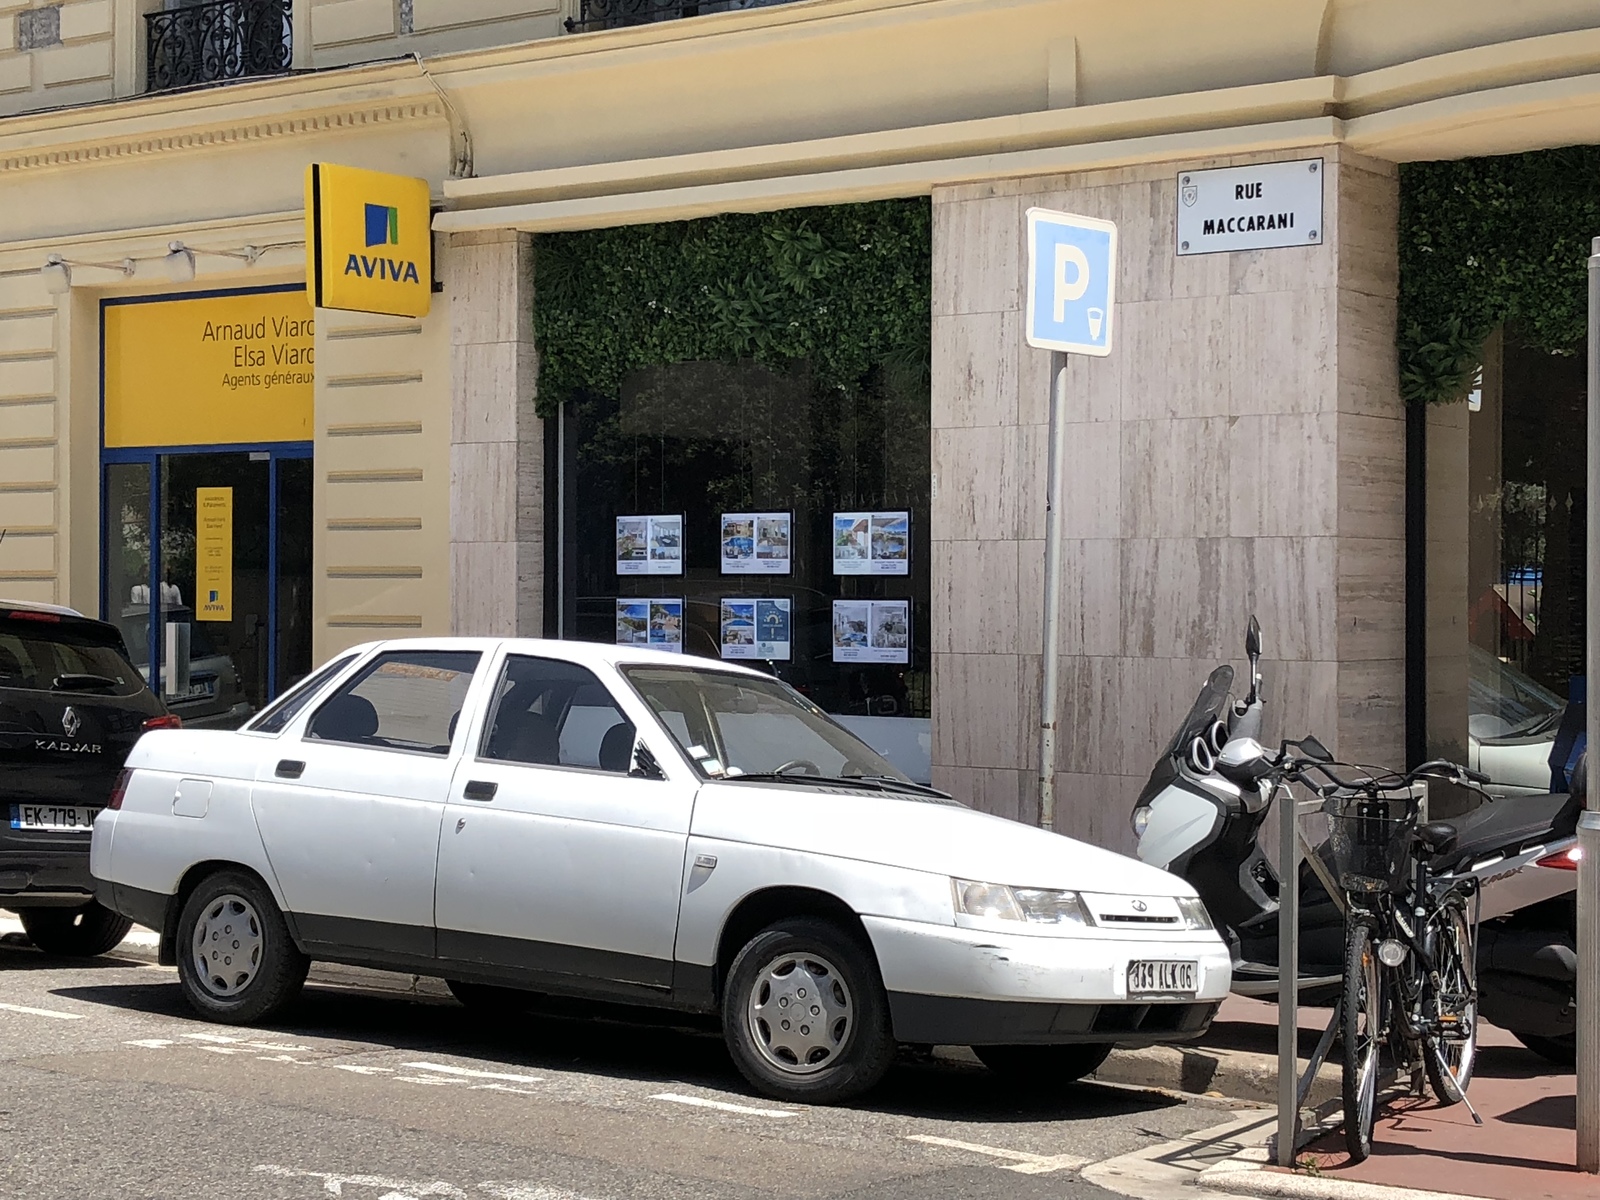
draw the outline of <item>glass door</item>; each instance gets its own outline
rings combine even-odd
[[[235,728],[310,670],[311,461],[309,446],[121,454],[105,468],[106,523],[103,605],[107,618],[120,626],[136,665],[188,726]]]

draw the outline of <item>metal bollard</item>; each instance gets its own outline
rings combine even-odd
[[[1600,1173],[1600,777],[1593,773],[1579,832],[1578,917],[1576,1166],[1584,1172]],[[1593,578],[1600,561],[1600,238],[1594,238],[1588,263],[1587,527],[1586,666],[1589,699],[1586,714],[1586,734],[1589,760],[1600,765],[1600,702],[1595,685],[1600,679],[1600,587]]]

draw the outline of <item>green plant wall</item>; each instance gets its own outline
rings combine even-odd
[[[852,390],[873,368],[888,364],[925,372],[930,353],[931,207],[927,198],[779,211],[771,214],[728,214],[694,221],[542,235],[535,242],[535,327],[540,356],[538,410],[544,416],[580,392],[614,393],[631,372],[657,363],[755,360],[779,370],[805,359],[821,387]]]
[[[1515,322],[1519,337],[1539,349],[1558,354],[1581,352],[1586,332],[1586,263],[1592,238],[1600,235],[1600,146],[1585,146],[1513,155],[1401,166],[1400,288],[1397,336],[1402,396],[1410,403],[1447,403],[1464,397],[1479,366],[1484,340],[1500,323]]]

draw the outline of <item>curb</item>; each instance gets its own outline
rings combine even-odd
[[[1268,1197],[1274,1200],[1479,1200],[1462,1194],[1436,1192],[1271,1170],[1268,1147],[1255,1147],[1243,1151],[1202,1171],[1195,1180],[1196,1186],[1215,1192],[1238,1196]]]

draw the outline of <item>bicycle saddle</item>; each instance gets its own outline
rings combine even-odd
[[[1416,838],[1432,858],[1448,854],[1455,848],[1458,837],[1457,827],[1449,822],[1439,821],[1425,824],[1417,828]]]

